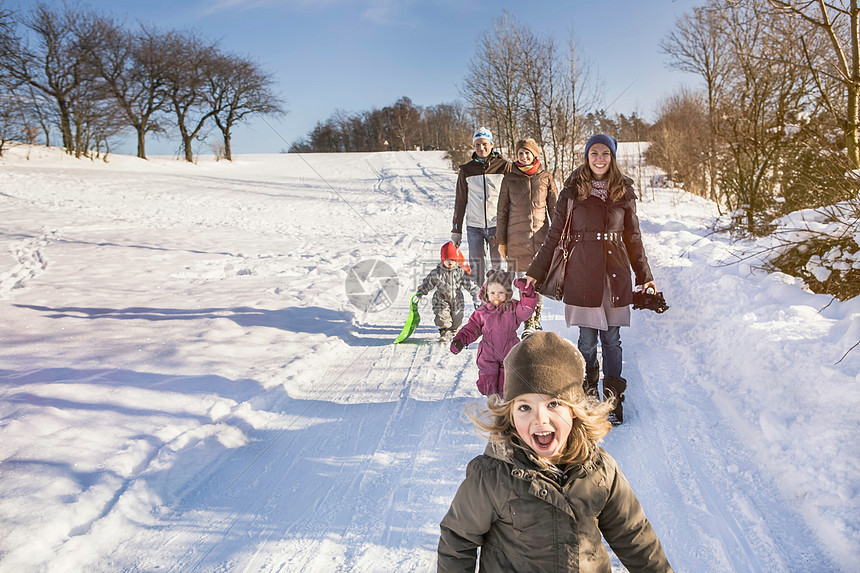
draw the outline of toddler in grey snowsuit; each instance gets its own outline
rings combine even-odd
[[[435,290],[432,300],[432,307],[435,317],[435,323],[439,329],[441,339],[451,339],[463,322],[465,304],[462,290],[466,289],[472,296],[476,307],[481,303],[478,299],[479,287],[468,275],[469,267],[463,255],[450,240],[441,248],[441,262],[425,278],[417,290],[418,297],[427,295],[431,290]]]

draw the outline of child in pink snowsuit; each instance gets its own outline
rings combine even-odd
[[[452,353],[457,354],[465,347],[479,338],[483,337],[479,344],[476,361],[479,372],[477,386],[481,394],[488,396],[494,394],[503,395],[504,375],[503,360],[518,341],[517,328],[532,315],[536,305],[537,297],[533,287],[526,287],[524,279],[517,279],[522,298],[518,301],[511,299],[513,292],[511,286],[514,273],[502,271],[492,272],[478,294],[483,304],[472,313],[468,321],[455,336],[450,347]]]

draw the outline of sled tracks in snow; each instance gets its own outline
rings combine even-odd
[[[44,270],[47,266],[47,260],[42,251],[54,237],[55,232],[53,231],[37,237],[31,237],[12,245],[10,251],[14,261],[12,268],[7,271],[0,273],[0,299],[8,298],[16,290],[24,287],[26,283]]]

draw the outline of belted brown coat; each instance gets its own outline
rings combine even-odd
[[[505,175],[500,188],[497,213],[496,244],[506,244],[508,268],[517,271],[524,271],[528,268],[541,246],[549,230],[551,215],[555,210],[558,197],[558,190],[551,174],[542,169],[531,175],[525,175],[514,163],[510,171]]]
[[[618,201],[605,201],[592,194],[580,202],[575,186],[578,169],[567,179],[561,192],[547,237],[527,272],[540,285],[545,278],[555,249],[559,242],[567,215],[568,199],[573,199],[571,228],[573,235],[566,270],[563,301],[567,304],[582,307],[601,307],[606,277],[609,281],[611,306],[618,307],[632,304],[632,288],[631,267],[635,276],[636,286],[654,281],[642,242],[635,202],[636,198],[631,179],[624,177],[625,193]]]
[[[442,522],[438,553],[438,572],[475,572],[477,547],[481,547],[480,571],[490,573],[539,572],[611,572],[610,558],[601,540],[601,533],[617,556],[630,572],[666,573],[672,571],[659,540],[626,479],[611,456],[599,447],[586,464],[564,468],[565,477],[558,481],[545,473],[521,449],[490,444],[483,455],[472,460],[467,469],[467,475]]]

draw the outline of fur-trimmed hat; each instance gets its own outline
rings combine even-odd
[[[490,129],[483,127],[478,128],[473,137],[473,142],[478,139],[486,139],[493,143],[493,135]]]
[[[554,332],[538,331],[514,346],[504,360],[504,400],[508,402],[523,394],[533,393],[546,394],[570,403],[576,403],[584,399],[583,383],[585,370],[585,362],[577,347]]]
[[[617,147],[617,140],[607,135],[599,133],[592,136],[587,142],[585,147],[584,156],[586,163],[588,160],[588,154],[590,147],[597,143],[599,143],[607,146],[610,150],[612,157],[617,159],[616,155]]]
[[[462,252],[456,247],[452,241],[448,241],[442,246],[440,254],[442,262],[449,259],[453,259],[468,275],[472,272]]]
[[[535,140],[530,138],[526,138],[517,142],[515,148],[515,154],[521,149],[525,149],[531,152],[534,157],[536,158],[540,156],[540,150]]]

